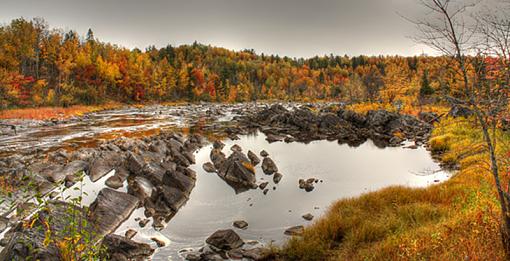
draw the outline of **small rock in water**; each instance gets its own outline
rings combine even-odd
[[[111,188],[116,189],[117,189],[123,186],[123,182],[121,178],[118,176],[114,175],[110,177],[105,181],[105,185]]]
[[[213,173],[216,172],[216,168],[214,166],[211,162],[207,162],[202,165],[204,166],[202,166],[205,171],[209,173]]]
[[[156,243],[158,247],[163,247],[167,244],[165,242],[155,237],[153,237],[150,239]]]
[[[268,157],[265,157],[262,162],[262,167],[261,165],[263,172],[267,175],[271,175],[278,171],[278,169],[276,165],[272,159]]]
[[[273,182],[276,184],[278,184],[281,180],[283,176],[282,174],[277,172],[277,173],[274,174],[273,178]]]
[[[308,213],[304,215],[303,214],[302,218],[308,221],[310,221],[315,217],[310,213]]]
[[[242,149],[239,145],[235,144],[230,148],[230,150],[236,152],[234,151],[241,152],[242,152]]]
[[[150,219],[146,218],[148,219],[144,219],[140,221],[139,222],[139,226],[143,228],[144,227],[150,222]]]
[[[225,144],[222,142],[218,140],[216,141],[214,141],[213,146],[214,149],[218,149],[220,150],[224,148]]]
[[[260,189],[263,190],[266,188],[269,183],[270,182],[265,181],[267,182],[262,182],[259,186]]]
[[[302,189],[303,189],[307,192],[309,192],[313,191],[314,187],[314,183],[315,179],[314,178],[310,178],[305,181],[304,179],[299,179],[299,188]]]
[[[129,239],[132,239],[137,233],[137,231],[133,229],[130,229],[125,232],[125,237]]]
[[[234,227],[241,229],[245,229],[248,225],[248,223],[246,221],[242,220],[237,220],[239,221],[234,221],[233,224]]]
[[[267,189],[267,188],[263,190],[263,194],[266,195],[268,193],[269,189]]]
[[[262,157],[266,157],[270,155],[264,150],[263,149],[260,153],[260,154]]]
[[[253,165],[255,166],[259,164],[260,162],[260,160],[255,153],[250,150],[249,150],[247,154],[247,155],[250,160],[252,164]]]
[[[277,187],[273,186],[273,190],[276,190],[276,188]]]
[[[290,236],[299,236],[303,234],[304,232],[304,227],[302,226],[293,226],[295,227],[291,227],[286,230],[285,230],[284,234]]]

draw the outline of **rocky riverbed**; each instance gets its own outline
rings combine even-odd
[[[422,186],[448,178],[421,145],[427,141],[435,115],[427,115],[417,118],[384,111],[373,111],[366,114],[359,114],[325,104],[302,105],[296,104],[242,104],[232,105],[202,104],[174,107],[154,106],[141,109],[127,109],[97,113],[63,122],[8,123],[19,124],[16,133],[2,129],[0,152],[4,155],[0,161],[0,176],[8,179],[11,186],[18,188],[2,198],[0,206],[0,229],[3,247],[1,258],[26,257],[35,246],[42,260],[54,257],[57,250],[44,245],[44,232],[21,225],[23,220],[33,221],[32,212],[52,220],[70,206],[56,195],[56,190],[66,187],[75,188],[83,174],[96,188],[89,203],[79,210],[90,225],[97,239],[110,248],[110,255],[119,258],[152,258],[157,260],[166,258],[223,257],[256,259],[263,256],[263,243],[285,240],[284,230],[303,225],[322,213],[332,200],[395,184]],[[234,221],[239,221],[235,233],[249,243],[226,249],[219,249],[206,240],[214,231],[230,229]],[[380,162],[377,167],[353,165],[357,161],[370,160],[387,155],[397,163],[390,165]],[[41,212],[32,198],[37,195],[47,197],[47,204],[52,211]],[[57,221],[50,230],[57,231],[66,225]],[[211,209],[207,205],[224,210]],[[228,238],[236,237],[228,232]],[[205,249],[200,246],[214,246]]]

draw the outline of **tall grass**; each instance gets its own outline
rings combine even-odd
[[[451,179],[443,183],[424,188],[416,189],[396,186],[365,194],[360,197],[340,200],[332,204],[325,216],[306,229],[303,237],[292,238],[284,247],[277,251],[279,258],[287,260],[505,260],[504,252],[499,231],[500,221],[500,211],[491,177],[487,170],[486,152],[481,139],[481,134],[474,126],[472,121],[447,118],[437,125],[432,135],[430,147],[445,162],[458,164],[458,171]],[[510,139],[507,135],[499,133],[500,144],[506,144]],[[499,153],[505,153],[503,145]]]

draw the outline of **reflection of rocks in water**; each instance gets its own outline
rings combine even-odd
[[[419,143],[427,142],[432,125],[413,116],[399,114],[382,110],[377,110],[362,114],[342,109],[336,110],[322,110],[317,113],[305,105],[290,111],[281,105],[276,104],[257,112],[241,117],[240,124],[245,129],[258,129],[266,134],[266,139],[270,142],[285,140],[287,142],[297,141],[307,143],[314,140],[337,140],[342,144],[346,143],[350,146],[358,146],[362,144],[368,139],[372,139],[375,145],[382,148],[389,146],[400,146],[405,139],[411,139]]]

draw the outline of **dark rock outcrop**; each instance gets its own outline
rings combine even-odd
[[[241,247],[244,243],[244,242],[239,236],[236,232],[231,229],[228,229],[224,230],[219,230],[215,232],[210,236],[206,239],[206,243],[218,249],[225,250],[230,250],[235,249]]]
[[[107,260],[125,261],[126,260],[146,260],[150,258],[154,251],[148,244],[142,243],[138,243],[127,238],[113,234],[110,234],[105,237],[102,243],[106,250],[105,257],[103,257]]]

